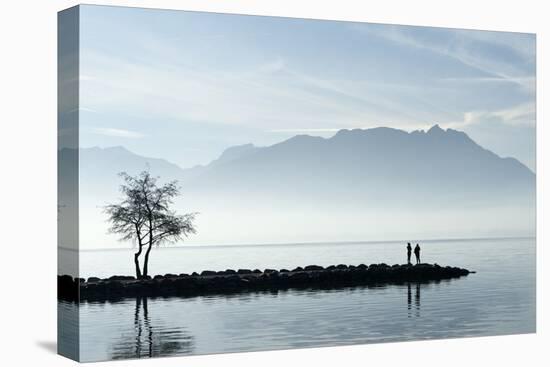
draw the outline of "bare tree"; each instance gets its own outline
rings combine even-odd
[[[164,242],[177,242],[191,234],[196,232],[193,222],[197,213],[191,213],[183,215],[177,215],[170,207],[173,203],[173,199],[179,195],[177,180],[161,185],[157,185],[157,178],[152,176],[147,170],[136,176],[132,176],[123,172],[119,174],[125,182],[121,185],[123,200],[116,204],[106,205],[105,211],[111,224],[109,232],[120,235],[120,240],[135,241],[138,250],[134,255],[134,261],[137,279],[148,276],[148,263],[151,250],[154,245],[158,245]],[[140,269],[139,258],[145,248],[143,271]]]

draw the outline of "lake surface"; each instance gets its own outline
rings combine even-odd
[[[434,283],[345,288],[334,290],[295,290],[183,298],[129,299],[114,303],[83,303],[79,307],[81,361],[92,361],[126,358],[266,350],[428,339],[527,333],[535,332],[535,305],[536,247],[534,238],[502,239],[431,241],[421,241],[423,262],[464,267],[478,272],[459,279]],[[153,249],[150,267],[153,274],[246,268],[291,268],[312,264],[325,266],[336,264],[404,263],[406,259],[405,244],[401,242],[353,243],[242,246],[198,246]],[[115,274],[133,275],[132,254],[131,250],[81,251],[80,264],[81,276],[109,276]],[[75,306],[63,303],[66,318],[76,317]]]

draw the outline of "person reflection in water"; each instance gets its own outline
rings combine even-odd
[[[416,264],[420,264],[420,252],[421,250],[419,244],[417,243],[414,249],[414,253],[416,258]]]
[[[415,308],[414,309],[414,316],[419,317],[420,317],[420,312],[421,304],[420,297],[421,287],[420,283],[416,283],[415,285],[414,304]],[[411,283],[407,283],[407,300],[408,318],[411,318],[413,315],[412,305],[413,301],[412,288]]]
[[[420,283],[416,283],[415,303],[416,309],[416,317],[420,317],[420,290],[421,288]]]
[[[407,264],[410,265],[411,263],[411,258],[412,248],[410,243],[407,243]]]
[[[411,317],[411,312],[412,298],[412,294],[411,285],[409,282],[407,285],[407,301],[408,317]]]

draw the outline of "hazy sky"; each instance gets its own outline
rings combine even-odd
[[[81,6],[81,111],[81,147],[122,145],[139,154],[164,158],[185,167],[209,162],[229,146],[251,142],[257,145],[268,145],[298,134],[330,136],[340,129],[386,126],[411,130],[427,128],[435,123],[467,132],[478,143],[500,155],[515,157],[534,170],[535,158],[535,36],[530,34],[460,30],[282,18],[92,6]]]

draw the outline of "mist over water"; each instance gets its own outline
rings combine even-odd
[[[134,175],[146,169],[161,182],[177,180],[181,188],[181,195],[176,198],[173,208],[178,213],[198,212],[196,223],[198,232],[188,240],[196,244],[238,244],[356,241],[365,239],[412,238],[469,238],[535,236],[535,174],[516,159],[500,157],[479,145],[463,132],[435,126],[426,131],[420,130],[411,132],[385,127],[366,129],[340,130],[328,139],[300,134],[269,146],[259,147],[249,144],[227,147],[218,158],[203,166],[182,168],[163,159],[140,156],[122,147],[79,149],[78,154],[79,172],[79,249],[121,247],[117,237],[108,234],[107,217],[102,209],[106,204],[120,201],[120,171]],[[63,149],[59,155],[68,161],[77,159],[77,150]],[[68,210],[60,210],[60,217],[69,220],[74,218]],[[75,243],[62,243],[63,247],[72,247]]]
[[[341,242],[370,240],[444,238],[527,237],[535,235],[535,212],[532,206],[507,205],[454,208],[446,208],[444,203],[435,208],[416,207],[412,204],[402,203],[398,209],[382,205],[366,204],[364,209],[339,204],[334,206],[323,203],[308,202],[303,198],[292,203],[284,202],[285,198],[263,197],[253,205],[243,198],[239,203],[213,196],[189,199],[184,193],[182,200],[176,202],[175,208],[178,213],[199,212],[195,220],[197,232],[177,245],[181,247],[193,245],[250,244],[325,242]],[[131,243],[119,241],[117,236],[108,233],[105,215],[100,207],[87,206],[80,209],[81,226],[80,249],[132,247]]]

